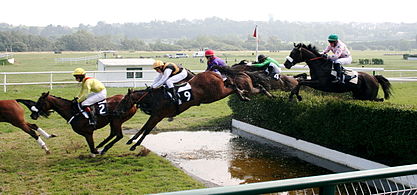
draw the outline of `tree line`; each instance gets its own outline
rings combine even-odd
[[[417,23],[411,24],[403,23],[399,24],[391,23],[373,24],[367,23],[339,23],[335,22],[319,23],[288,22],[271,20],[266,22],[244,21],[235,21],[213,17],[202,20],[180,20],[172,22],[158,21],[143,23],[108,24],[104,22],[99,22],[94,26],[81,24],[77,27],[56,26],[50,25],[43,27],[14,26],[4,23],[0,24],[0,51],[46,51],[57,50],[80,51],[109,50],[136,50],[155,51],[178,50],[194,50],[204,48],[210,48],[218,50],[255,50],[255,40],[251,35],[256,23],[259,27],[259,49],[273,51],[293,48],[293,42],[311,43],[319,47],[324,47],[328,34],[337,33],[352,49],[363,50],[371,49],[386,50],[409,50],[417,48],[416,34],[417,30]]]

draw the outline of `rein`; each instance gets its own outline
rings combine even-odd
[[[137,101],[138,102],[142,100],[149,92],[145,92]]]
[[[323,57],[319,56],[321,57],[316,57],[308,60],[308,61],[312,61],[320,59],[323,59]]]

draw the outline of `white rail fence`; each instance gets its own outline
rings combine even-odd
[[[82,57],[72,58],[55,58],[55,62],[57,63],[72,62],[86,61],[95,60],[102,58],[102,54],[99,54],[95,55]]]
[[[50,71],[48,72],[0,72],[0,76],[3,78],[3,82],[0,83],[1,86],[3,86],[3,91],[7,92],[7,86],[30,85],[48,85],[50,89],[53,89],[53,85],[74,84],[79,83],[75,81],[56,81],[59,80],[63,80],[62,77],[59,79],[53,75],[65,74],[68,75],[68,80],[74,79],[70,76],[73,71]],[[401,73],[408,72],[416,72],[416,77],[402,77],[386,78],[393,82],[417,82],[417,70],[385,70],[382,68],[351,68],[358,71],[371,72],[397,72]],[[45,81],[31,82],[8,82],[8,76],[13,75],[38,75],[43,74],[49,75],[48,79],[45,79]],[[125,78],[121,78],[117,80],[103,80],[100,82],[107,83],[130,83],[133,87],[137,87],[141,83],[151,84],[153,80],[138,78],[131,78],[127,79]],[[129,71],[122,70],[118,71],[87,71],[88,76],[96,77],[96,73],[105,73],[103,74],[112,73],[131,73],[134,75],[137,73],[145,73],[150,72],[154,73],[154,70],[145,70]],[[295,67],[299,70],[284,70],[283,73],[297,73],[308,72],[308,69],[301,67]],[[203,72],[205,70],[194,70],[195,73]]]

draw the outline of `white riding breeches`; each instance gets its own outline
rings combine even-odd
[[[351,64],[352,60],[352,57],[350,56],[345,58],[340,58],[333,61],[336,63],[338,63],[342,65],[346,65]]]
[[[280,74],[282,72],[281,68],[277,67],[279,66],[272,63],[271,62],[269,66],[273,68],[275,74]]]
[[[81,104],[81,106],[89,106],[94,104],[105,99],[107,96],[107,94],[106,89],[103,89],[103,90],[97,93],[91,93],[87,96],[86,100],[84,100]]]
[[[174,83],[176,83],[186,78],[188,74],[188,73],[184,68],[181,72],[169,78],[165,81],[165,85],[166,84],[168,88],[172,88],[174,87]]]

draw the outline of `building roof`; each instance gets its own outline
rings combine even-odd
[[[146,59],[136,59],[130,58],[132,59],[99,59],[98,62],[101,63],[106,66],[128,66],[143,65],[147,65],[152,66],[155,61],[155,60],[150,58]]]

